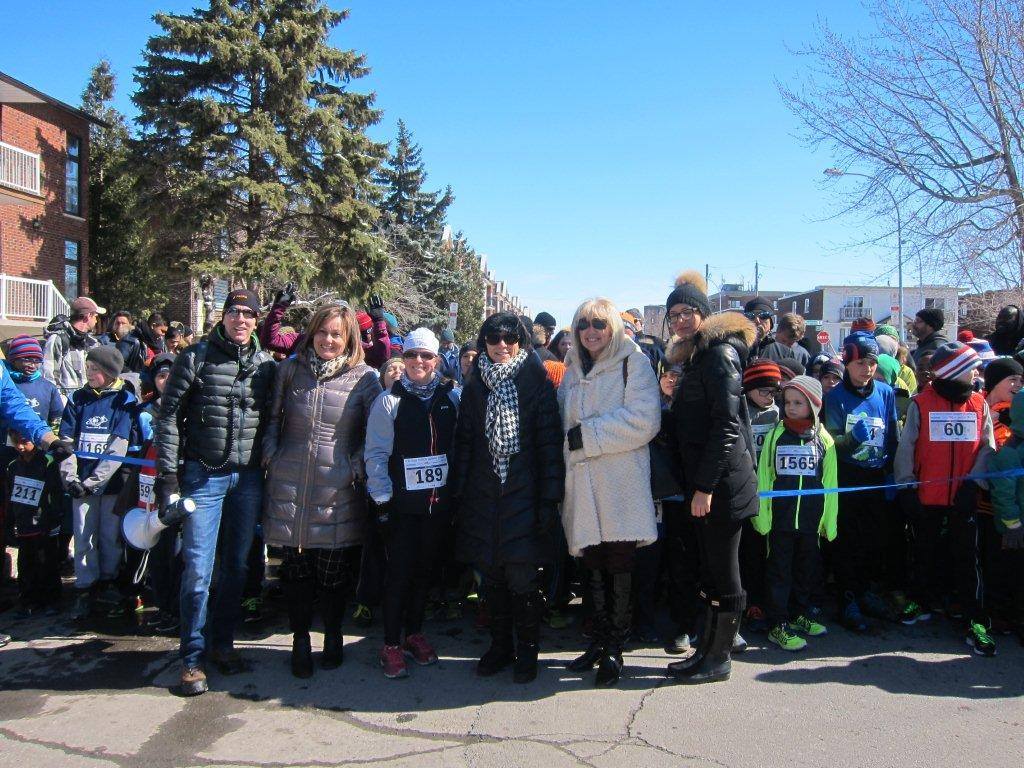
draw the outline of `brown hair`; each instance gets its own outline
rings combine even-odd
[[[798,339],[804,336],[806,329],[806,322],[803,317],[795,313],[790,312],[782,315],[779,319],[778,329],[785,327],[792,331]]]
[[[345,351],[350,366],[358,365],[364,361],[364,351],[361,344],[360,333],[354,310],[346,304],[334,304],[319,308],[311,317],[307,325],[307,331],[297,351],[302,354],[314,348],[313,343],[316,332],[326,323],[335,318],[339,318],[346,332]]]

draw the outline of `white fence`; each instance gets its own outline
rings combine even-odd
[[[36,195],[41,195],[40,155],[26,151],[0,141],[0,185]]]
[[[52,282],[4,275],[0,275],[0,320],[16,319],[38,321],[47,321],[59,313],[68,314],[70,310],[69,303]]]

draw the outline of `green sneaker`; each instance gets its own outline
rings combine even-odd
[[[803,615],[801,615],[789,624],[791,629],[809,636],[814,637],[825,635],[828,631],[826,626],[810,619]]]
[[[996,645],[994,641],[990,636],[988,628],[983,624],[976,622],[972,622],[969,627],[968,632],[965,639],[968,646],[972,648],[974,653],[978,655],[990,657],[996,655]]]
[[[770,630],[768,636],[769,640],[777,645],[784,650],[794,652],[799,651],[805,648],[807,644],[806,640],[792,633],[786,624],[778,624]]]
[[[371,609],[367,606],[358,602],[351,617],[357,626],[364,627],[369,627],[372,623],[373,617]]]
[[[556,608],[550,610],[545,617],[545,621],[550,628],[557,630],[568,628],[572,623],[572,619],[560,610]]]
[[[911,600],[907,602],[900,616],[900,622],[905,625],[909,626],[914,624],[919,621],[929,621],[932,614],[919,604]]]

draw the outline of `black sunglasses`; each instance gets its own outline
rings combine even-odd
[[[758,319],[762,320],[766,320],[771,318],[774,316],[773,313],[766,311],[761,311],[757,312],[745,312],[743,313],[746,318],[750,320]]]
[[[518,344],[520,340],[519,336],[508,332],[494,333],[490,333],[485,336],[486,343],[493,346],[503,342],[508,346],[512,346]]]
[[[581,318],[577,323],[576,328],[580,332],[584,331],[591,327],[595,330],[602,331],[608,328],[608,322],[602,319],[596,318],[589,320],[585,318]]]

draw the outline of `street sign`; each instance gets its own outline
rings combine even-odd
[[[449,307],[448,320],[447,324],[448,328],[454,332],[457,324],[458,310],[458,302],[452,302]]]
[[[828,344],[830,340],[830,336],[828,332],[824,330],[822,330],[817,333],[816,338],[818,343],[823,346]]]

